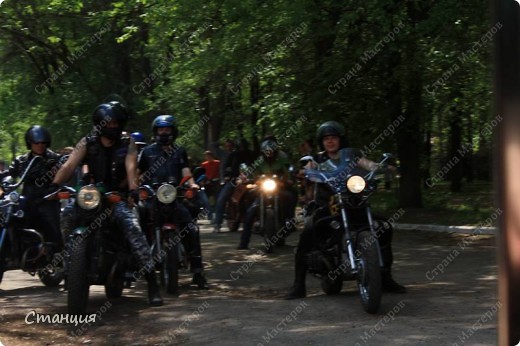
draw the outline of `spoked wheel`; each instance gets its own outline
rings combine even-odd
[[[368,229],[359,232],[357,236],[356,250],[357,258],[356,258],[359,271],[357,277],[357,282],[363,308],[366,312],[374,314],[378,311],[380,305],[382,292],[381,271],[379,265],[379,261],[376,240]]]

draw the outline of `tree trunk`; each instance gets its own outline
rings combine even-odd
[[[250,120],[252,129],[252,136],[253,148],[254,152],[260,152],[259,144],[258,127],[256,126],[259,116],[259,112],[260,104],[259,104],[261,96],[260,93],[260,82],[258,76],[256,76],[250,80],[250,98],[251,116]]]
[[[211,121],[209,92],[208,87],[205,85],[198,88],[198,105],[200,112],[200,118],[204,125],[203,126],[204,147],[205,149],[209,148],[211,143],[217,140],[217,138],[213,132],[213,127]]]
[[[421,182],[421,170],[420,166],[421,152],[421,144],[423,140],[421,136],[422,92],[422,81],[420,67],[418,56],[418,49],[414,36],[408,38],[403,50],[401,62],[407,65],[407,70],[405,75],[404,84],[397,86],[391,92],[396,94],[390,96],[395,99],[393,107],[394,117],[404,116],[404,120],[396,133],[398,153],[401,164],[401,180],[399,194],[399,203],[400,207],[422,207]],[[400,98],[399,94],[405,96],[404,101]],[[401,112],[404,108],[404,114]]]
[[[449,173],[450,181],[451,182],[450,187],[450,192],[460,192],[462,188],[463,163],[464,157],[459,154],[459,152],[462,148],[462,133],[460,113],[461,112],[455,111],[450,122],[450,147],[448,160],[446,164],[448,168],[453,165]]]

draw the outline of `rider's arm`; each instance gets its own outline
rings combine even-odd
[[[137,163],[137,158],[138,154],[137,152],[137,148],[133,139],[130,139],[130,142],[125,160],[125,165],[127,174],[128,182],[128,188],[131,192],[131,190],[135,190],[140,186],[138,186]]]
[[[190,168],[188,164],[188,157],[187,153],[184,149],[180,149],[178,150],[182,150],[181,157],[182,155],[182,162],[184,163],[182,169],[182,177],[184,177],[189,176],[190,178],[188,181],[189,185],[193,187],[198,187],[195,183],[194,178],[193,180],[193,175]]]
[[[379,168],[379,164],[367,159],[368,158],[362,157],[363,158],[359,159],[358,164],[360,167],[366,170],[371,171],[376,169]]]
[[[60,185],[64,183],[69,180],[72,175],[77,167],[79,166],[86,154],[86,146],[87,142],[85,137],[80,140],[71,154],[69,158],[58,171],[55,176],[53,183]]]

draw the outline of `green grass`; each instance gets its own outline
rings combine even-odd
[[[429,189],[422,189],[423,208],[404,208],[404,213],[397,222],[404,223],[450,225],[480,225],[488,219],[496,209],[493,205],[493,198],[492,183],[484,182],[465,183],[461,193],[453,193],[449,191],[449,183],[440,183]],[[399,209],[396,189],[395,187],[391,190],[387,190],[381,189],[371,197],[371,203],[375,213],[390,217]]]

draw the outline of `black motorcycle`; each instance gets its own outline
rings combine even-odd
[[[15,270],[20,269],[32,275],[37,274],[44,285],[51,287],[58,286],[65,276],[64,262],[56,252],[55,244],[46,241],[42,233],[37,230],[23,227],[25,214],[24,209],[26,198],[15,191],[21,184],[35,161],[39,157],[34,157],[29,163],[17,184],[12,184],[9,178],[2,182],[4,194],[0,200],[0,282],[2,281],[4,272],[10,270]]]
[[[185,248],[181,240],[186,235],[178,226],[171,216],[172,215],[173,201],[178,200],[185,205],[196,222],[197,216],[200,216],[200,206],[196,200],[197,190],[191,188],[186,184],[190,177],[184,177],[180,184],[176,187],[170,183],[165,183],[155,184],[154,186],[144,185],[140,187],[140,198],[143,203],[151,203],[149,222],[143,227],[152,249],[153,258],[155,259],[160,273],[160,281],[162,286],[166,287],[167,294],[176,294],[178,290],[179,271],[185,269],[189,269],[189,258]],[[140,207],[144,209],[149,209],[145,206]]]
[[[87,309],[90,285],[104,285],[106,297],[110,299],[121,297],[124,288],[130,286],[129,282],[136,279],[131,273],[135,273],[138,267],[124,234],[111,217],[113,205],[123,200],[124,196],[118,192],[106,192],[103,186],[99,184],[82,186],[78,191],[70,187],[64,187],[46,198],[74,199],[77,206],[74,210],[74,215],[76,227],[71,231],[66,242],[66,250],[69,260],[68,285],[68,313],[73,314],[85,314]]]
[[[306,169],[305,174],[306,178],[314,182],[325,184],[333,193],[329,205],[315,210],[313,219],[314,227],[320,230],[314,250],[307,254],[308,271],[321,279],[322,288],[326,294],[336,294],[340,292],[344,281],[349,280],[356,280],[363,308],[367,313],[376,313],[380,305],[382,292],[381,269],[383,265],[375,228],[375,224],[368,199],[376,189],[377,182],[374,178],[375,171],[364,174],[349,161],[345,149],[340,150],[340,164],[335,164],[330,160],[321,164],[320,170],[312,169]],[[380,164],[384,163],[390,156],[386,155]]]

